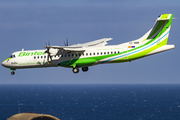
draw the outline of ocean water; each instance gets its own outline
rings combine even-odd
[[[15,114],[27,112],[40,113],[49,114],[57,117],[63,120],[172,120],[180,120],[180,85],[120,85],[94,85],[89,85],[0,85],[0,120],[5,120]]]

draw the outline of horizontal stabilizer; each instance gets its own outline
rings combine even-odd
[[[170,50],[175,48],[175,45],[165,45],[147,54],[146,56],[152,55],[158,53],[165,51]]]

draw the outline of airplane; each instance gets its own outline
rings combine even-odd
[[[32,68],[49,67],[56,67],[60,66],[63,67],[72,68],[73,73],[78,73],[81,67],[83,72],[88,71],[90,65],[91,66],[109,63],[116,63],[129,62],[148,56],[155,54],[175,48],[175,45],[167,45],[170,30],[173,17],[173,14],[162,14],[156,19],[153,27],[144,35],[139,39],[128,42],[122,44],[114,45],[105,45],[113,38],[104,38],[90,42],[84,43],[82,44],[68,45],[68,41],[64,46],[54,46],[46,45],[44,50],[30,50],[24,51],[26,50],[19,51],[12,53],[12,55],[2,62],[2,66],[6,67],[11,69],[11,75],[14,75],[16,69]]]

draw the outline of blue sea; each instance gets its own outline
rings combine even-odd
[[[48,114],[55,116],[62,120],[180,120],[180,85],[127,85],[123,84],[111,85],[113,84],[107,85],[95,85],[91,84],[89,85],[0,85],[0,120],[5,120],[15,114],[28,112]]]

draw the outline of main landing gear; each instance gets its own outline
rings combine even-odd
[[[82,67],[82,71],[84,72],[88,71],[88,67]]]
[[[73,68],[72,72],[73,70],[73,73],[78,73],[79,72],[79,68],[78,67],[74,67],[76,68]],[[82,67],[82,71],[84,72],[88,71],[88,67]]]
[[[76,73],[80,72],[79,71],[79,69],[80,68],[77,67],[73,68],[73,72]]]

